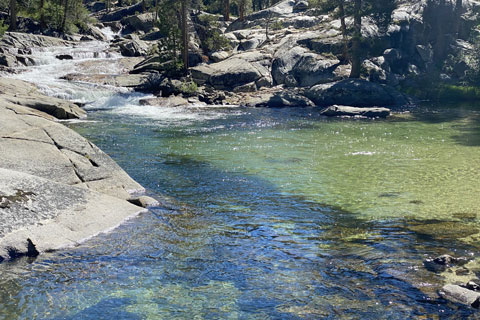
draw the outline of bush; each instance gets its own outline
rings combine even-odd
[[[224,36],[220,34],[217,30],[212,30],[214,31],[209,30],[207,33],[207,37],[205,41],[205,44],[207,51],[212,52],[223,50],[231,49],[231,47],[228,39]]]
[[[428,87],[409,87],[404,89],[403,91],[408,94],[416,97],[420,99],[424,99],[436,101],[478,101],[480,98],[480,87],[472,86],[451,85],[441,84],[436,86]]]
[[[4,34],[8,29],[9,25],[8,24],[4,24],[4,21],[2,20],[0,20],[0,37],[4,35]]]
[[[184,81],[180,89],[181,93],[187,96],[192,96],[197,92],[198,88],[197,84],[193,81]]]

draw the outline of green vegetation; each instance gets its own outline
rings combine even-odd
[[[184,81],[182,84],[181,88],[180,86],[180,91],[186,96],[192,96],[196,93],[198,89],[197,84],[193,81]]]
[[[440,84],[438,85],[429,86],[423,87],[408,87],[403,89],[404,92],[408,94],[416,97],[422,100],[444,101],[445,102],[454,101],[458,102],[463,101],[480,101],[480,87],[476,86],[460,85],[454,85]]]
[[[74,33],[87,28],[87,24],[94,21],[89,17],[89,13],[80,0],[32,0],[28,1],[12,0],[0,2],[0,10],[9,12],[9,20],[8,30],[15,31],[18,25],[18,17],[27,18],[40,23],[39,28],[43,31],[57,31],[65,33]],[[1,22],[0,31],[5,29],[5,21]]]
[[[6,24],[5,24],[4,20],[0,20],[0,37],[3,36],[3,35],[7,30],[9,26]]]

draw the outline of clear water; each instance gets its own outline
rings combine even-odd
[[[427,257],[445,253],[478,257],[480,151],[480,108],[473,106],[422,107],[411,113],[398,115],[387,121],[324,119],[313,109],[253,109],[192,106],[188,108],[142,107],[137,104],[144,95],[116,91],[106,87],[63,83],[42,72],[58,94],[70,88],[72,99],[95,97],[89,105],[89,121],[70,123],[71,127],[90,139],[108,153],[135,179],[147,188],[152,196],[162,200],[162,206],[126,223],[113,232],[95,238],[71,250],[44,254],[35,260],[24,259],[0,264],[0,318],[10,319],[423,319],[479,318],[472,309],[446,302],[438,297],[437,291],[445,282],[460,279],[448,273],[438,274],[425,270],[421,262]],[[469,277],[473,278],[480,269],[474,261]],[[78,90],[69,86],[79,86],[89,90]],[[114,59],[104,58],[114,65]]]

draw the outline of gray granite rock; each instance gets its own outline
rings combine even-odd
[[[143,211],[138,207],[123,200],[87,189],[57,182],[13,170],[0,168],[0,261],[24,255],[28,255],[74,246],[91,237],[121,224],[124,220],[134,216]]]
[[[52,116],[40,111],[4,101],[0,106],[0,261],[23,255],[31,255],[74,245],[101,232],[110,230],[126,219],[142,211],[127,201],[133,193],[144,191],[143,187],[132,179],[107,155],[94,145],[76,133],[56,121]]]
[[[0,78],[0,103],[21,105],[47,113],[59,119],[67,119],[82,118],[86,116],[86,112],[74,103],[53,97],[49,97],[41,94],[33,84],[20,80],[5,78]]]
[[[480,293],[460,286],[459,285],[447,284],[442,289],[439,294],[445,299],[458,303],[464,304],[473,307],[477,309],[480,307]]]

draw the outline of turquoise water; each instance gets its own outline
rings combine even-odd
[[[314,109],[256,109],[195,107],[179,109],[126,106],[92,109],[88,121],[69,125],[91,140],[109,154],[135,179],[147,188],[152,196],[162,200],[162,206],[129,221],[113,232],[93,239],[72,250],[44,254],[34,261],[25,259],[0,265],[0,318],[9,319],[411,319],[443,319],[476,318],[476,311],[441,300],[436,292],[452,275],[431,273],[421,265],[424,258],[445,253],[477,257],[480,201],[478,183],[480,176],[480,109],[468,106],[453,109],[425,107],[411,113],[399,114],[386,121],[331,119],[321,118]],[[471,278],[480,269],[473,264]]]

